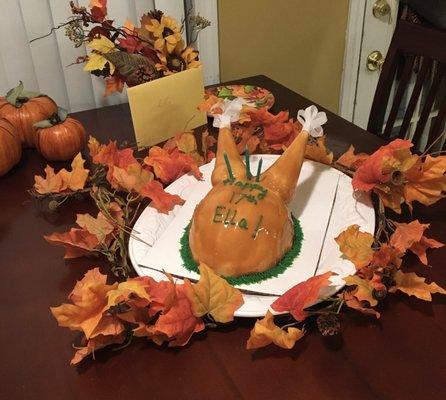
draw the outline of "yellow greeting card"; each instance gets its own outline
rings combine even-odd
[[[197,110],[198,104],[203,101],[204,87],[202,67],[187,70],[133,87],[128,88],[128,96],[137,143],[139,147],[152,146],[170,138],[180,132],[198,127],[207,123],[206,113]]]

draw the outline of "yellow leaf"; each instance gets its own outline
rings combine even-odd
[[[274,324],[274,316],[269,310],[263,319],[256,322],[254,327],[251,331],[247,344],[247,349],[254,349],[264,347],[272,343],[273,343],[282,348],[287,349],[293,348],[297,340],[303,337],[305,332],[297,328],[291,327],[286,331]]]
[[[373,251],[371,247],[374,241],[374,237],[370,233],[364,232],[359,232],[359,225],[352,225],[340,234],[335,239],[339,246],[340,250],[349,260],[353,262],[356,268],[359,269],[369,264],[373,256]]]
[[[325,136],[317,138],[315,142],[308,142],[306,148],[305,157],[307,158],[324,164],[331,165],[333,161],[333,153],[326,148],[325,141]]]
[[[83,69],[88,72],[96,70],[103,70],[108,61],[107,59],[100,54],[91,52],[88,56],[88,60]],[[110,70],[115,67],[111,63],[110,65]]]
[[[87,47],[100,53],[105,54],[112,52],[117,50],[113,42],[109,40],[109,39],[102,35],[100,37],[92,40],[87,44]]]
[[[200,271],[200,279],[198,283],[193,285],[186,279],[184,283],[186,295],[191,303],[192,311],[196,317],[200,317],[206,314],[210,314],[217,322],[225,323],[233,320],[235,311],[243,304],[243,300],[242,293],[237,289],[228,284],[226,280],[218,276],[208,267],[202,262],[199,267]]]
[[[115,66],[102,55],[108,53],[117,51],[114,43],[104,36],[101,35],[99,38],[94,39],[88,43],[87,47],[93,50],[88,54],[88,61],[84,67],[84,71],[103,70],[107,63],[109,64],[110,72],[111,76],[115,70]]]
[[[395,282],[395,286],[390,288],[389,291],[393,293],[399,290],[410,296],[415,296],[420,299],[427,301],[432,301],[432,293],[446,294],[446,290],[442,288],[433,282],[429,284],[425,284],[425,278],[419,276],[412,272],[408,273],[404,273],[398,269],[394,277]]]
[[[356,284],[356,289],[351,293],[360,301],[364,301],[364,300],[369,302],[370,306],[374,306],[377,305],[377,300],[372,296],[374,288],[369,280],[363,279],[355,275],[353,276],[348,276],[343,278],[347,285],[351,286]]]

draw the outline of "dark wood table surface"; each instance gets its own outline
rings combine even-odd
[[[390,296],[382,306],[382,317],[378,322],[349,311],[342,319],[342,333],[335,338],[326,339],[310,328],[308,335],[289,351],[272,346],[253,352],[244,348],[255,319],[240,319],[223,330],[210,330],[194,336],[186,347],[169,349],[143,340],[135,340],[131,346],[119,352],[101,351],[96,354],[96,362],[90,359],[76,367],[68,365],[73,353],[71,345],[77,333],[58,327],[48,308],[63,303],[76,282],[90,267],[99,265],[104,273],[107,265],[97,260],[81,259],[64,262],[62,248],[48,245],[42,236],[57,231],[66,231],[73,225],[76,213],[94,211],[89,201],[73,202],[58,215],[51,218],[40,216],[28,197],[27,190],[32,187],[34,174],[42,174],[46,162],[35,150],[26,150],[20,163],[11,173],[0,179],[0,307],[1,329],[0,399],[263,399],[446,399],[446,298],[435,295],[433,304],[398,294]],[[115,139],[132,139],[133,131],[128,104],[74,114],[99,140]],[[328,111],[328,122],[325,127],[329,147],[338,155],[352,143],[360,151],[370,152],[383,144],[381,140]],[[310,101],[264,76],[256,76],[239,82],[263,86],[271,90],[277,98],[273,112],[288,108],[294,116],[298,109],[311,105]],[[406,256],[404,265],[407,270],[422,272],[446,288],[446,247],[428,253],[432,268],[422,266],[413,255]],[[446,240],[446,223],[445,200],[431,207],[416,207],[413,216],[431,224],[429,235],[438,240]]]

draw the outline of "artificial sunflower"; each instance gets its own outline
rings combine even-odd
[[[153,37],[155,50],[162,53],[165,49],[169,53],[173,52],[177,46],[182,40],[181,30],[177,23],[173,18],[163,15],[162,15],[160,20],[154,18],[150,18],[148,22],[144,27],[147,31],[149,31]]]
[[[175,48],[172,53],[163,52],[165,53],[157,53],[160,62],[155,65],[158,71],[162,71],[164,75],[168,75],[188,69],[195,68],[201,66],[201,63],[198,59],[198,51],[197,51],[191,47],[184,48],[184,43],[182,40]]]

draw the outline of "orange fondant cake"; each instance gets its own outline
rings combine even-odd
[[[293,245],[293,226],[287,206],[293,195],[303,161],[308,136],[308,132],[301,132],[290,146],[266,172],[253,177],[238,153],[231,131],[224,127],[219,134],[215,168],[212,174],[212,189],[195,209],[189,235],[190,248],[195,261],[205,263],[217,273],[224,276],[233,277],[264,271],[274,266]]]

